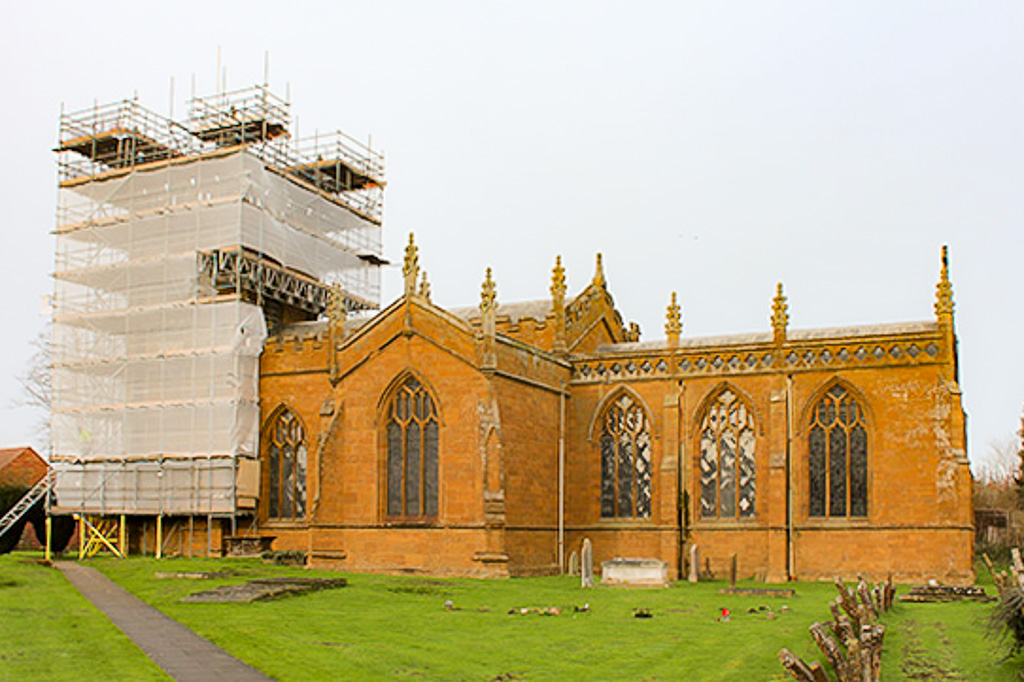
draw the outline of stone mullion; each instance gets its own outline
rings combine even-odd
[[[402,475],[399,484],[399,489],[401,500],[402,517],[408,517],[408,500],[406,491],[406,487],[408,476],[408,421],[403,421],[398,419],[396,414],[396,421],[399,425],[400,431],[402,458]]]
[[[715,456],[718,462],[718,465],[715,470],[715,518],[722,518],[722,499],[724,495],[722,492],[722,471],[725,467],[725,461],[722,456],[722,441],[725,435],[721,426],[722,422],[719,420],[719,429],[715,436]]]
[[[426,506],[425,467],[425,431],[423,422],[418,418],[414,416],[415,421],[419,427],[419,432],[418,436],[419,444],[419,451],[420,455],[418,464],[419,472],[418,489],[419,487],[419,507],[416,511],[418,517],[423,517]]]
[[[727,425],[726,430],[733,433],[733,456],[734,460],[732,469],[733,481],[733,501],[732,499],[733,510],[732,519],[739,518],[740,480],[740,470],[741,458],[739,434],[735,432],[731,426],[727,426],[732,422],[727,417]],[[730,408],[730,418],[731,416],[732,408]]]
[[[637,516],[638,501],[639,479],[636,465],[637,459],[635,433],[631,432],[628,435],[628,442],[630,446],[630,457],[628,462],[630,469],[630,490],[631,494],[630,507],[630,514],[633,518]]]
[[[852,518],[852,502],[853,498],[852,487],[852,454],[851,431],[848,425],[843,425],[845,440],[846,455],[845,459],[846,469],[846,518]]]

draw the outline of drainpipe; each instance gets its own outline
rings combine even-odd
[[[793,418],[792,401],[792,374],[788,374],[786,378],[786,477],[787,481],[786,492],[786,503],[787,525],[786,531],[787,565],[787,580],[793,580],[795,575],[795,543],[793,526],[794,506],[794,468],[792,459]]]
[[[565,524],[564,520],[565,512],[565,411],[566,404],[565,397],[565,385],[563,381],[559,395],[559,431],[558,454],[558,529],[557,546],[559,572],[564,574],[565,566]]]

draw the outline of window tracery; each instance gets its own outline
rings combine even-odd
[[[827,391],[812,413],[808,440],[809,448],[809,511],[811,517],[867,517],[868,478],[867,472],[868,441],[864,409],[843,386],[834,386]]]
[[[602,469],[601,488],[601,516],[605,518],[649,518],[651,514],[651,438],[648,418],[643,408],[629,394],[624,394],[612,402],[604,413],[600,441]]]
[[[270,426],[268,437],[269,488],[268,493],[268,512],[270,518],[292,520],[304,518],[306,513],[306,478],[308,453],[303,426],[295,413],[286,408],[278,413]]]
[[[702,518],[748,518],[754,516],[756,507],[756,439],[755,420],[747,406],[729,389],[722,391],[709,407],[702,421],[700,432],[701,514]]]
[[[385,411],[386,453],[386,514],[390,519],[428,520],[438,515],[438,465],[439,431],[436,408],[432,397],[423,385],[413,377],[408,377],[393,394]]]

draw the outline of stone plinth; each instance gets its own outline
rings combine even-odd
[[[667,574],[668,563],[660,560],[648,558],[616,558],[609,561],[602,562],[602,584],[617,585],[659,587],[668,585]]]

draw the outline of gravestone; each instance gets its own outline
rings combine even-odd
[[[696,583],[699,581],[700,561],[700,555],[698,546],[695,544],[690,545],[689,569],[688,580],[691,583]]]
[[[581,587],[586,588],[593,587],[593,552],[590,540],[588,538],[583,540],[581,552],[582,559],[581,574]]]
[[[570,554],[568,566],[568,571],[569,575],[574,577],[579,576],[580,572],[580,565],[579,556],[575,550]]]
[[[703,581],[713,581],[715,577],[710,564],[710,558],[705,556],[705,566],[704,570],[701,574],[700,579]]]

